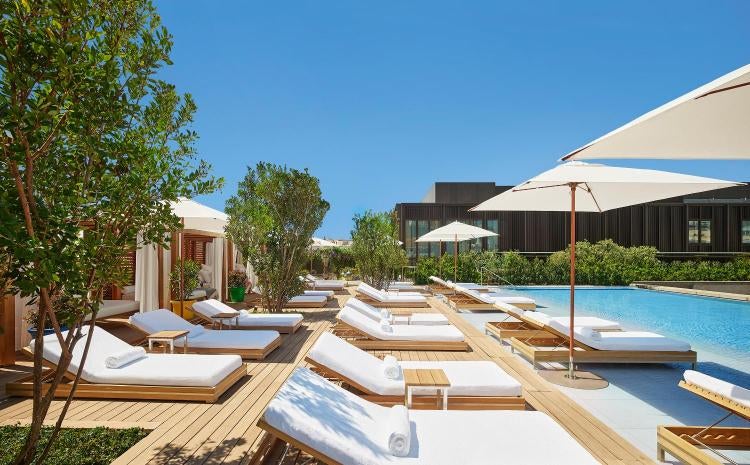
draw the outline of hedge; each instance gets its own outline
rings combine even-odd
[[[147,435],[149,431],[139,428],[119,429],[99,428],[65,428],[61,430],[51,449],[49,454],[45,461],[45,465],[99,465],[109,464]],[[10,464],[23,445],[29,428],[20,426],[0,426],[0,465]],[[52,429],[50,426],[42,429],[42,436],[37,448],[40,452],[46,444]]]
[[[635,281],[651,280],[656,281],[741,281],[750,279],[750,259],[743,257],[727,262],[707,260],[672,261],[668,262],[657,259],[657,248],[645,246],[622,247],[609,239],[595,243],[584,241],[576,243],[576,281],[581,284],[596,285],[627,285]],[[541,285],[563,285],[569,283],[569,260],[570,248],[553,253],[546,258],[528,258],[515,251],[498,254],[490,252],[465,252],[460,254],[457,281],[462,282],[493,282],[518,285],[536,284]],[[432,257],[418,260],[414,278],[417,283],[426,284],[430,275],[442,276],[447,279],[453,279],[453,255],[445,255],[438,260]]]

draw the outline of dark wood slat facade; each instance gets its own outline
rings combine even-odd
[[[664,257],[685,258],[704,256],[723,258],[750,253],[750,186],[735,187],[627,207],[602,213],[578,213],[576,217],[577,240],[597,241],[611,239],[623,246],[655,246]],[[457,220],[499,232],[498,240],[484,239],[460,245],[459,250],[474,248],[502,251],[516,250],[526,254],[546,254],[563,249],[569,244],[569,213],[553,212],[468,212],[469,208],[513,186],[495,186],[494,191],[487,188],[488,183],[436,183],[422,203],[397,203],[396,210],[399,221],[400,235],[412,263],[420,257],[437,255],[437,244],[419,246],[412,241],[430,230]],[[442,244],[442,253],[452,252],[452,244]]]

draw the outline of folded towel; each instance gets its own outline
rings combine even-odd
[[[244,316],[245,315],[250,315],[250,313],[245,309],[243,309],[239,311],[239,314]]]
[[[591,327],[576,327],[576,331],[581,335],[584,337],[589,338],[595,340],[601,340],[601,334],[597,331],[595,330]]]
[[[387,441],[387,446],[386,450],[391,454],[395,456],[402,457],[408,456],[410,449],[410,444],[411,428],[408,411],[404,405],[399,404],[393,406],[390,410],[386,420],[385,431],[385,437]]]
[[[129,363],[146,357],[147,353],[143,347],[130,347],[130,348],[111,354],[105,358],[105,365],[107,368],[114,369],[119,368]]]
[[[394,356],[390,355],[386,355],[383,360],[382,366],[385,377],[389,379],[398,379],[401,374],[401,368],[397,360]]]
[[[393,332],[393,329],[391,325],[389,320],[383,319],[381,319],[380,324],[381,329],[385,332]]]

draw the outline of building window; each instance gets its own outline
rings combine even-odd
[[[480,237],[479,239],[475,239],[471,241],[470,242],[471,246],[471,250],[479,252],[483,251],[482,250],[482,240]],[[483,228],[483,220],[481,219],[476,219],[474,220],[473,221],[473,225],[480,228]]]
[[[498,236],[487,237],[487,250],[493,252],[498,250]],[[487,219],[487,225],[486,229],[498,233],[499,231],[499,223],[498,219]]]
[[[435,257],[440,257],[440,249],[441,245],[438,241],[429,243],[430,256]],[[430,220],[430,226],[429,230],[431,231],[440,228],[440,220]]]
[[[415,220],[406,220],[405,227],[405,245],[407,257],[411,259],[415,258],[416,254],[415,242],[417,229],[417,225]]]
[[[741,232],[742,244],[750,244],[750,220],[744,220],[742,221]]]
[[[417,231],[416,238],[421,237],[429,232],[428,226],[429,224],[427,220],[419,220],[417,223]],[[425,242],[421,242],[417,244],[418,250],[418,255],[421,259],[421,257],[428,257],[429,243]]]
[[[711,220],[688,220],[688,244],[702,244],[706,245],[711,243]]]

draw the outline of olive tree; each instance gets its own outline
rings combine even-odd
[[[310,174],[306,169],[302,171],[260,161],[255,168],[248,167],[246,177],[239,183],[237,193],[226,202],[226,211],[229,216],[226,233],[252,265],[258,280],[257,285],[263,298],[263,306],[271,312],[280,312],[290,298],[302,292],[304,286],[299,276],[306,266],[313,233],[320,227],[330,205],[322,197],[318,179]]]
[[[120,0],[22,1],[0,0],[0,146],[0,253],[7,261],[1,281],[9,284],[6,293],[25,295],[36,308],[30,322],[37,330],[33,353],[33,405],[31,429],[15,463],[43,463],[75,392],[90,345],[95,319],[105,286],[125,283],[122,255],[142,244],[165,244],[167,233],[180,225],[168,202],[213,190],[220,182],[209,175],[209,166],[196,158],[194,143],[197,135],[189,128],[196,107],[190,95],[180,95],[173,86],[155,77],[158,68],[170,63],[171,39],[149,0]],[[82,360],[49,441],[41,452],[37,446],[42,425],[56,390],[68,370],[75,350]],[[51,328],[62,357],[49,378],[44,378],[49,390],[43,390],[43,328]]]
[[[363,214],[358,214],[353,217],[354,227],[351,233],[352,241],[351,250],[356,266],[365,282],[377,288],[386,288],[407,262],[405,253],[398,240],[398,231],[396,219],[393,213],[368,211]]]

